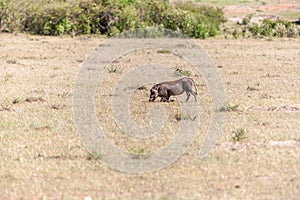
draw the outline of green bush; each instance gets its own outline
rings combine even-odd
[[[192,36],[198,38],[204,38],[214,36],[216,36],[219,31],[219,28],[222,23],[226,22],[222,9],[218,8],[209,7],[203,6],[198,6],[192,3],[180,3],[176,4],[176,8],[178,8],[181,10],[186,11],[182,13],[186,16],[183,23],[184,27],[183,29],[187,35]]]
[[[251,36],[256,37],[296,37],[300,35],[300,27],[290,22],[282,20],[274,20],[266,19],[261,22],[263,23],[248,23],[249,19],[244,19],[248,22],[246,23],[239,24],[242,26],[243,32],[249,32],[251,38]]]
[[[0,1],[0,28],[3,27],[4,24],[8,17],[8,6],[6,2],[7,1],[1,0]]]
[[[225,20],[222,10],[209,7],[200,7],[190,3],[184,4],[171,4],[166,0],[87,0],[81,1],[77,0],[73,1],[63,0],[28,0],[24,2],[21,0],[0,0],[0,29],[3,31],[13,32],[17,31],[26,32],[43,35],[78,34],[93,34],[98,33],[110,35],[115,35],[126,30],[156,26],[180,32],[190,37],[203,38],[215,36],[219,31],[219,27]]]
[[[300,29],[298,25],[298,28],[296,24],[291,24],[291,25],[287,27],[287,36],[290,37],[295,37],[300,36]]]
[[[8,32],[12,32],[20,30],[22,26],[21,25],[26,15],[27,11],[27,7],[26,3],[16,2],[11,1],[13,0],[0,0],[0,29]]]
[[[277,23],[277,22],[269,20],[270,19],[265,19],[263,22],[263,23],[260,28],[260,34],[264,36],[274,36],[275,34],[275,27]]]
[[[286,26],[284,24],[280,23],[276,24],[275,28],[274,26],[275,30],[276,36],[281,37],[285,37],[286,35],[287,29],[286,31]]]

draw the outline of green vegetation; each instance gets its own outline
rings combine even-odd
[[[1,102],[0,103],[0,111],[12,111],[12,107],[11,109],[12,105],[12,103],[7,99],[6,99]]]
[[[180,76],[191,76],[191,72],[188,70],[184,70],[176,68],[175,72],[174,73],[175,75]]]
[[[14,59],[10,60],[7,60],[7,64],[17,64],[17,61]]]
[[[279,20],[264,19],[260,24],[259,22],[255,23],[251,23],[250,21],[252,16],[250,15],[246,17],[242,20],[242,22],[239,28],[235,29],[232,33],[233,37],[236,38],[241,37],[239,36],[246,37],[270,37],[268,38],[275,37],[296,37],[300,36],[300,27],[293,23],[288,21],[277,19]]]
[[[132,148],[129,153],[130,153],[131,158],[134,159],[142,159],[148,157],[146,156],[150,156],[146,154],[145,151],[144,147],[134,147],[136,148]]]
[[[103,155],[100,153],[94,152],[92,152],[88,154],[86,158],[88,160],[94,160],[92,159],[97,160],[103,160],[104,159],[104,155]]]
[[[20,99],[21,98],[15,98],[12,102],[12,104],[17,104],[21,102]]]
[[[115,67],[110,67],[108,70],[109,73],[118,73],[120,71]]]
[[[24,2],[23,0],[0,0],[0,30],[8,32],[28,32],[32,34],[47,35],[53,35],[70,34],[74,36],[78,34],[100,34],[115,35],[126,30],[156,26],[180,32],[190,37],[201,38],[214,37],[219,31],[219,27],[225,20],[222,10],[217,8],[198,6],[195,4],[171,4],[166,0],[85,0],[81,1],[77,0],[73,1],[63,0],[28,0]]]
[[[242,141],[243,140],[247,138],[245,129],[241,128],[238,129],[233,131],[233,133],[232,140],[236,142]]]
[[[232,105],[228,103],[226,105],[221,107],[219,110],[221,112],[235,112],[240,110],[238,109],[239,105]]]
[[[176,114],[174,115],[176,116],[174,116],[177,121],[186,120],[193,120],[193,122],[196,118],[197,117],[192,117],[188,114],[183,114],[181,111],[177,110]]]
[[[0,121],[0,128],[6,128],[12,126],[13,123],[9,121]]]
[[[181,121],[183,118],[183,114],[179,111],[177,111],[176,115],[175,113],[175,118],[177,121]]]
[[[162,50],[158,50],[157,53],[166,54],[172,53],[170,50],[166,49],[160,49]]]

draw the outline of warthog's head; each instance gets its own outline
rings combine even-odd
[[[154,85],[150,90],[150,93],[149,102],[154,101],[158,96],[158,88],[159,86],[158,85]]]

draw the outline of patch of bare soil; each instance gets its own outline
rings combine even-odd
[[[257,148],[262,148],[281,147],[286,147],[299,148],[300,146],[300,139],[297,139],[293,140],[275,141],[253,142],[228,142],[220,143],[216,145],[216,148],[222,150],[227,150],[236,151],[249,150]]]
[[[295,12],[299,12],[300,10],[300,4],[298,3],[279,3],[273,4],[275,3],[272,3],[264,5],[258,4],[251,4],[233,5],[225,6],[224,9],[225,15],[230,18],[231,17],[239,16],[240,17],[244,17],[249,14],[252,14],[266,16],[275,16],[281,13]]]

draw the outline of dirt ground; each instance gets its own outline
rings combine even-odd
[[[241,18],[245,17],[250,14],[254,16],[276,16],[281,17],[285,19],[295,20],[299,20],[300,3],[296,0],[239,0],[217,0],[213,1],[209,0],[199,0],[197,1],[193,1],[200,4],[219,7],[219,8],[223,8],[224,13],[227,18],[237,17],[241,17]],[[175,2],[178,0],[172,0]]]
[[[88,153],[76,134],[72,117],[72,103],[73,85],[81,64],[91,51],[100,44],[103,39],[95,37],[46,37],[17,34],[0,34],[0,92],[1,96],[0,119],[0,191],[0,199],[82,199],[89,197],[96,199],[209,199],[255,198],[264,199],[297,199],[300,192],[300,141],[300,76],[300,39],[275,39],[271,41],[264,39],[245,39],[231,40],[219,39],[197,40],[216,64],[225,84],[229,108],[239,107],[228,113],[223,133],[213,151],[204,159],[198,158],[199,142],[198,137],[187,152],[174,164],[159,171],[142,174],[129,174],[117,172],[106,167]],[[152,151],[166,143],[173,136],[160,136],[161,143],[151,146],[151,141],[139,142],[132,140],[124,141],[124,136],[110,135],[123,148],[137,153],[144,144],[145,152]],[[199,92],[199,105],[209,105],[205,84],[196,78]],[[233,141],[234,131],[245,129],[245,138],[238,142]],[[139,99],[132,98],[133,110],[138,112],[140,108],[135,104]],[[199,127],[199,139],[207,131],[205,127]],[[118,73],[107,73],[107,77],[122,76],[122,70]],[[171,111],[176,102],[164,103]],[[148,90],[141,90],[144,96],[147,102]],[[171,113],[169,129],[175,123]],[[161,54],[168,59],[169,54]],[[99,108],[99,116],[103,109]]]
[[[280,16],[286,19],[296,20],[299,19],[300,4],[296,1],[281,1],[283,2],[275,1],[256,1],[256,4],[254,4],[248,3],[250,4],[231,5],[224,7],[224,12],[226,13],[227,17],[231,17],[236,16],[244,17],[249,14],[258,15]]]

